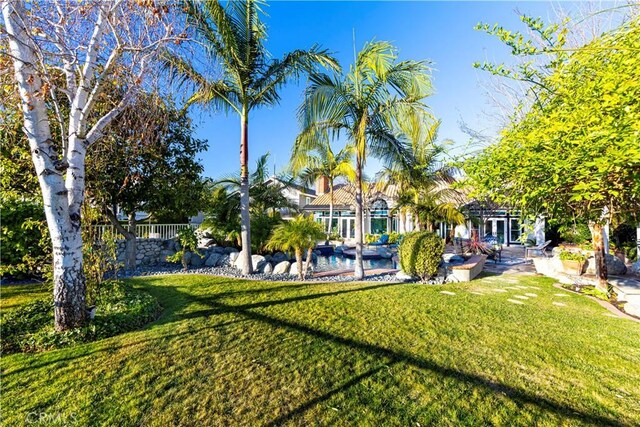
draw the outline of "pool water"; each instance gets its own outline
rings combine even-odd
[[[345,269],[355,269],[355,259],[345,257],[337,255],[331,255],[329,256],[318,256],[317,261],[314,266],[316,272],[321,272]],[[365,269],[393,269],[398,268],[394,262],[390,259],[367,259],[362,261]]]

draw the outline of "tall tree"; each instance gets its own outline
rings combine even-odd
[[[306,185],[311,185],[319,179],[324,178],[328,180],[330,196],[329,213],[329,219],[327,227],[327,239],[329,239],[332,229],[334,202],[334,184],[337,179],[341,178],[345,178],[351,181],[355,181],[355,170],[353,166],[353,157],[355,153],[355,148],[351,145],[347,145],[336,154],[332,151],[330,140],[324,136],[312,150],[301,150],[299,144],[295,144],[290,163],[290,168],[293,175],[298,178]]]
[[[92,203],[99,206],[109,220],[126,240],[126,268],[133,269],[136,265],[136,212],[143,211],[148,215],[144,221],[169,215],[182,221],[192,215],[196,215],[203,206],[204,182],[199,175],[204,169],[195,156],[207,148],[206,142],[192,137],[194,129],[185,111],[178,110],[171,103],[162,99],[157,94],[141,93],[112,123],[108,129],[108,133],[89,155],[87,161],[87,193]],[[128,228],[123,227],[117,217],[118,211],[124,212],[128,220]]]
[[[479,192],[491,195],[496,202],[507,203],[533,215],[543,214],[552,220],[564,221],[576,217],[589,222],[600,287],[606,290],[607,273],[602,233],[603,225],[614,218],[639,220],[640,204],[640,71],[640,57],[634,53],[640,49],[640,21],[636,19],[599,38],[570,54],[566,61],[560,63],[551,75],[542,79],[547,90],[539,92],[539,102],[535,104],[522,120],[516,121],[504,131],[500,141],[486,150],[481,156],[469,162],[465,168]]]
[[[184,10],[191,25],[205,48],[203,54],[210,66],[215,65],[220,69],[221,77],[211,78],[199,71],[189,60],[170,53],[165,54],[166,64],[184,82],[195,84],[196,90],[188,103],[212,106],[227,112],[232,111],[240,117],[241,219],[242,228],[241,235],[245,263],[243,274],[252,274],[250,227],[250,206],[248,160],[248,126],[251,111],[258,107],[274,105],[279,102],[279,90],[290,78],[297,78],[304,72],[314,71],[320,66],[338,67],[337,63],[326,51],[314,46],[309,50],[297,50],[287,54],[280,60],[271,58],[264,45],[267,35],[267,27],[261,20],[263,2],[256,0],[230,1],[224,6],[217,0],[207,1],[185,0]]]
[[[334,138],[344,135],[355,148],[356,254],[355,277],[359,279],[364,277],[362,258],[363,240],[363,169],[369,154],[381,159],[388,164],[395,162],[411,163],[406,141],[396,135],[393,123],[399,115],[426,110],[423,99],[431,93],[431,84],[427,63],[420,61],[397,61],[397,50],[389,42],[369,42],[356,56],[355,61],[347,74],[312,73],[299,114],[302,129],[296,143],[301,150],[311,148],[326,131]]]
[[[150,64],[159,47],[167,41],[176,40],[169,7],[155,7],[152,3],[140,6],[123,0],[78,2],[57,1],[28,3],[18,0],[4,0],[0,3],[9,55],[13,61],[15,78],[20,95],[24,126],[29,142],[32,160],[42,193],[47,221],[52,241],[54,263],[53,274],[54,280],[55,326],[58,331],[85,325],[87,318],[82,254],[81,211],[85,189],[85,160],[87,150],[101,138],[106,127],[126,106],[143,83]],[[105,114],[95,114],[94,106],[107,77],[118,79],[128,90]],[[52,139],[50,115],[54,117],[60,140]]]
[[[453,186],[456,181],[454,168],[441,161],[446,151],[446,145],[437,141],[441,121],[433,119],[430,114],[419,113],[417,114],[406,114],[397,118],[397,132],[399,138],[406,138],[409,143],[408,150],[413,161],[411,165],[400,163],[394,163],[385,167],[379,177],[379,182],[385,186],[390,185],[398,185],[399,199],[397,208],[400,213],[401,222],[405,220],[405,211],[411,212],[414,223],[419,230],[422,223],[431,231],[437,221],[452,223],[464,223],[464,216],[457,208],[463,201],[462,195]]]

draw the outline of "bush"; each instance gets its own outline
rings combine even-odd
[[[576,224],[572,224],[559,227],[558,230],[564,242],[578,244],[584,244],[591,241],[591,233],[587,225],[578,223]]]
[[[420,277],[423,281],[433,277],[436,273],[444,252],[444,243],[442,239],[434,233],[430,232],[417,232],[405,234],[403,239],[399,247],[399,253],[401,268],[407,274]]]
[[[578,261],[582,262],[586,261],[587,258],[583,253],[579,252],[574,252],[565,250],[561,250],[563,251],[560,251],[558,256],[561,261]]]
[[[2,244],[2,249],[0,253],[0,276],[21,279],[32,277],[48,277],[51,273],[52,260],[51,255],[51,243],[44,213],[44,208],[41,203],[17,198],[4,197],[0,198],[0,217]]]
[[[155,298],[145,292],[134,289],[120,281],[110,281],[104,283],[101,291],[96,300],[96,315],[89,325],[78,329],[62,332],[56,332],[53,327],[54,318],[52,298],[41,298],[15,309],[7,311],[0,320],[0,327],[3,335],[0,349],[3,354],[19,352],[37,352],[102,339],[139,328],[156,319],[162,309]]]

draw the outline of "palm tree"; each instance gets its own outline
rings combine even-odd
[[[274,250],[281,250],[285,252],[293,251],[295,255],[299,277],[303,281],[312,259],[312,252],[318,240],[324,237],[322,226],[318,223],[314,221],[312,217],[305,217],[303,214],[298,216],[277,226],[267,244],[267,248]],[[306,262],[303,269],[302,256],[305,250],[307,251]]]
[[[280,60],[272,59],[264,45],[267,35],[267,27],[261,20],[263,2],[258,0],[230,1],[224,6],[218,1],[185,0],[183,4],[188,23],[193,29],[204,47],[203,55],[210,64],[219,67],[221,77],[212,79],[199,72],[190,61],[177,55],[167,52],[164,58],[165,64],[180,79],[180,83],[190,82],[197,88],[186,104],[199,104],[239,114],[241,124],[240,143],[241,188],[241,229],[243,253],[245,260],[243,274],[252,274],[250,233],[248,151],[248,126],[250,112],[257,107],[275,105],[280,99],[278,91],[289,78],[297,78],[304,72],[312,72],[322,65],[338,69],[337,63],[327,52],[315,46],[308,50],[297,50],[287,54]]]
[[[313,150],[298,150],[299,145],[295,144],[290,163],[290,168],[293,175],[301,180],[305,185],[309,185],[318,179],[323,177],[328,179],[329,183],[330,202],[329,207],[329,219],[327,229],[327,240],[329,239],[332,230],[332,226],[334,202],[334,183],[336,179],[344,177],[353,182],[355,178],[355,171],[352,163],[355,152],[353,145],[347,145],[336,154],[332,150],[330,142],[327,138],[322,138],[314,148]]]
[[[397,185],[399,190],[399,197],[396,209],[400,212],[401,222],[407,209],[413,214],[413,220],[419,230],[422,223],[431,231],[436,222],[440,221],[448,223],[464,224],[464,216],[456,207],[462,199],[462,195],[451,186],[456,180],[454,175],[455,169],[438,161],[439,157],[445,153],[445,145],[437,143],[437,136],[441,121],[432,119],[430,115],[419,112],[415,114],[409,114],[399,117],[396,124],[398,135],[406,137],[410,145],[409,150],[414,163],[410,168],[401,163],[396,163],[384,168],[378,180],[385,185]]]
[[[393,132],[393,122],[397,116],[426,108],[422,100],[430,94],[431,86],[427,63],[419,61],[397,61],[397,50],[387,42],[369,42],[357,55],[347,74],[336,74],[316,73],[312,74],[299,115],[302,130],[296,142],[300,149],[311,148],[326,131],[333,139],[344,135],[355,148],[356,254],[355,277],[359,279],[364,277],[362,259],[363,237],[363,198],[362,180],[363,168],[369,154],[379,158],[389,165],[395,162],[411,163],[406,143]]]

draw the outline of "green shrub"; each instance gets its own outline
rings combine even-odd
[[[51,242],[44,213],[44,208],[40,202],[3,196],[0,199],[0,217],[2,248],[0,252],[0,276],[21,279],[32,277],[47,277],[51,275],[52,267]]]
[[[181,262],[184,270],[188,270],[188,265],[186,257],[187,252],[193,252],[199,255],[201,254],[197,250],[198,239],[194,229],[190,227],[181,229],[177,233],[177,238],[180,248],[175,254],[167,257],[167,261],[172,262]]]
[[[370,244],[376,242],[382,236],[379,234],[365,234],[365,242],[366,244]]]
[[[109,281],[103,283],[102,289],[96,300],[96,315],[89,325],[78,329],[62,332],[56,332],[53,327],[54,316],[51,297],[38,299],[15,309],[7,311],[0,319],[0,327],[2,331],[2,340],[0,349],[3,354],[19,352],[37,352],[105,338],[139,328],[156,319],[162,309],[154,297],[142,291],[136,290],[119,281]]]
[[[579,224],[573,224],[561,226],[558,230],[561,236],[563,241],[580,245],[591,241],[591,233],[587,225],[578,223]]]
[[[582,262],[586,261],[587,258],[583,253],[579,252],[575,252],[564,250],[563,250],[559,252],[559,259],[563,261],[578,261]]]
[[[444,240],[434,233],[425,231],[405,234],[403,239],[399,247],[399,254],[401,267],[404,272],[410,275],[420,277],[423,281],[433,277],[436,273],[444,252]]]

